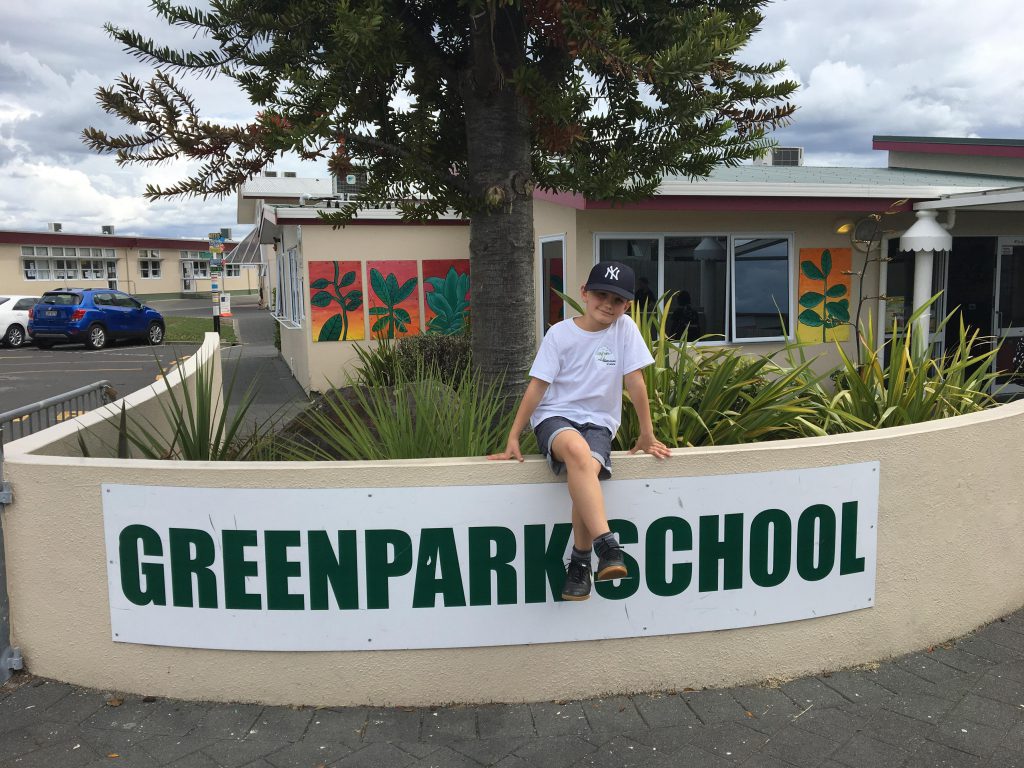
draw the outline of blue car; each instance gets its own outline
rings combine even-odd
[[[165,325],[162,315],[126,293],[110,289],[82,289],[70,288],[45,292],[30,312],[28,329],[37,347],[46,349],[61,343],[82,343],[89,349],[101,349],[115,339],[143,339],[152,344],[160,344],[164,341]]]

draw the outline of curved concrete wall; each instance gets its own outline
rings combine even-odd
[[[1024,424],[1024,402],[941,422],[833,438],[816,438],[746,446],[682,450],[663,463],[645,456],[616,455],[616,478],[722,475],[879,461],[881,466],[877,553],[876,608],[837,615],[760,627],[658,637],[462,649],[326,652],[236,652],[124,644],[111,642],[100,483],[237,488],[357,488],[553,482],[541,459],[495,464],[479,458],[385,462],[263,463],[182,463],[71,458],[40,454],[53,434],[10,444],[6,471],[16,497],[4,514],[13,639],[34,673],[87,686],[185,698],[254,701],[277,704],[379,705],[538,700],[689,687],[722,686],[846,667],[921,648],[961,634],[1024,604],[1023,452],[1018,447]]]

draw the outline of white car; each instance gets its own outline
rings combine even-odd
[[[19,347],[30,338],[27,331],[29,316],[29,311],[39,300],[38,296],[0,295],[0,341],[11,347]]]

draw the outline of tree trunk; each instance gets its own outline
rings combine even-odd
[[[475,364],[487,383],[504,376],[504,390],[509,397],[522,393],[535,351],[536,312],[534,290],[534,246],[529,117],[525,106],[500,72],[513,70],[516,56],[521,56],[522,44],[516,40],[516,22],[506,17],[496,28],[485,25],[474,37],[474,66],[464,76],[462,89],[465,106],[469,177],[474,196],[489,203],[470,219],[472,350]]]

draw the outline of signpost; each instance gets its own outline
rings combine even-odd
[[[220,330],[221,307],[220,296],[220,280],[222,272],[223,255],[225,238],[223,232],[212,232],[208,234],[209,241],[210,263],[209,269],[211,280],[211,293],[213,324],[213,330],[219,334]]]

